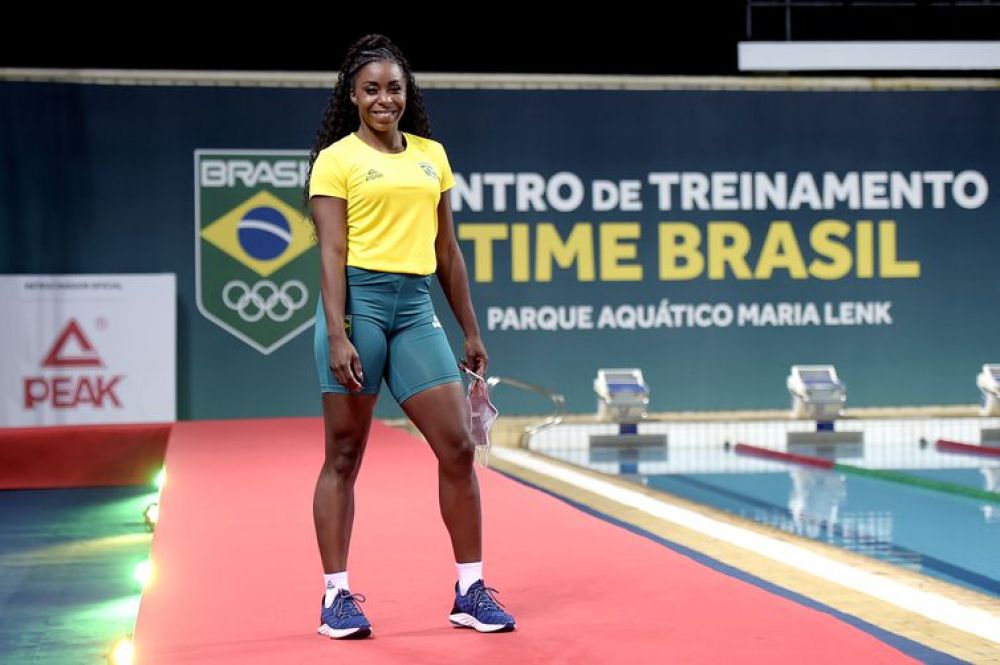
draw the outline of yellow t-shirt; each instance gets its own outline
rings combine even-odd
[[[405,133],[406,149],[400,153],[383,153],[366,144],[354,134],[350,134],[321,151],[313,166],[310,181],[310,196],[320,195],[337,197],[347,200],[347,265],[378,271],[426,275],[436,271],[435,240],[438,228],[437,207],[442,193],[454,186],[454,179],[443,145],[433,140]]]

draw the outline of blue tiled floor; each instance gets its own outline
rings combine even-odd
[[[132,631],[138,609],[139,587],[132,577],[134,564],[148,557],[151,537],[142,520],[142,511],[156,496],[152,487],[0,491],[0,662],[6,664],[35,663],[103,663],[110,645],[116,638]]]

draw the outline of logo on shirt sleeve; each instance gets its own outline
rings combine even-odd
[[[438,180],[440,179],[439,176],[431,162],[423,161],[418,163],[420,167],[428,177]]]

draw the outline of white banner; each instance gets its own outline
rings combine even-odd
[[[15,427],[51,425],[168,422],[176,420],[176,279],[174,274],[148,275],[26,275],[0,276],[0,309],[4,323],[0,328],[0,426]]]

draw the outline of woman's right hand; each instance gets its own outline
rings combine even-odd
[[[352,392],[359,392],[362,388],[364,379],[360,359],[356,349],[346,336],[330,339],[329,346],[330,367],[333,374],[339,383]]]

